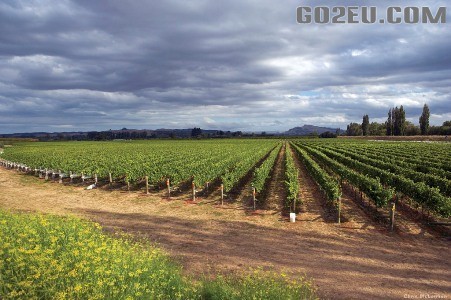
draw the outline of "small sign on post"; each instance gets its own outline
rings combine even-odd
[[[195,201],[196,201],[196,193],[195,184],[193,180],[192,185],[192,200]]]

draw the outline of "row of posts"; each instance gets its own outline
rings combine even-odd
[[[395,211],[396,207],[397,195],[395,200],[394,198],[390,203],[390,230],[393,231],[395,222]],[[57,173],[59,177],[59,183],[62,183],[65,174],[61,173],[61,171],[57,171],[59,173],[51,172],[47,169],[44,170],[45,176],[45,180],[49,180],[49,174],[51,174],[54,180]],[[337,223],[341,225],[341,197],[338,198],[337,206],[338,214]],[[27,167],[3,161],[1,163],[7,166],[11,165],[11,167],[23,168],[26,170],[30,169]],[[252,187],[253,209],[256,210],[256,192],[255,187]],[[194,181],[192,183],[192,200],[196,202],[196,189]],[[167,194],[170,199],[171,196],[171,188],[169,179],[166,180],[167,190]],[[145,175],[146,194],[149,194],[149,177]],[[223,205],[224,195],[224,187],[222,183],[220,187],[221,195],[221,205]],[[83,182],[87,179],[92,177],[87,177],[81,172],[81,178]],[[109,175],[109,185],[111,186],[113,181],[111,172]],[[70,182],[72,182],[75,175],[71,172],[69,174]],[[99,184],[97,174],[94,174],[95,185]],[[128,190],[130,190],[129,180],[126,180],[127,184]],[[209,186],[209,181],[206,187],[208,194]],[[42,172],[39,172],[39,177],[42,178]],[[35,173],[37,173],[39,169],[35,169]],[[340,184],[343,184],[342,180]]]
[[[390,221],[390,231],[394,231],[395,223],[395,218],[396,204],[398,200],[398,195],[395,195],[389,204],[390,204],[390,217],[389,215]],[[339,197],[338,200],[338,224],[342,223],[341,222],[341,197]],[[356,200],[357,198],[357,191],[358,190],[354,189],[354,196]],[[363,198],[362,191],[359,191],[361,200],[363,201]],[[341,186],[343,186],[343,179],[341,179],[340,182]]]

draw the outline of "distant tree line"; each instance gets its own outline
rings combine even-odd
[[[406,120],[406,114],[403,106],[391,108],[389,109],[386,123],[380,123],[374,122],[370,123],[368,115],[364,115],[361,124],[353,122],[347,125],[346,135],[351,136],[401,136],[424,135],[451,135],[451,121],[446,121],[440,126],[430,126],[429,123],[430,111],[428,105],[424,104],[423,110],[419,120],[419,126],[414,125],[413,123]]]
[[[166,130],[166,129],[150,131],[144,130],[134,130],[123,128],[120,130],[96,131],[71,133],[45,133],[35,137],[41,141],[64,140],[76,140],[81,141],[85,140],[94,141],[125,140],[167,138],[173,139],[184,138],[224,138],[247,137],[269,137],[274,136],[263,132],[259,134],[251,133],[246,134],[241,131],[224,131],[220,130],[216,131],[212,130],[204,131],[200,128],[197,127],[190,130],[186,129],[177,130]]]
[[[146,139],[148,135],[146,131],[121,131],[115,132],[109,131],[93,132],[95,131],[91,132],[87,132],[87,140],[104,140],[125,139]]]

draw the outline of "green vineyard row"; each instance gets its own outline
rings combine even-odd
[[[367,178],[375,178],[383,184],[409,197],[421,205],[445,217],[451,216],[451,199],[441,194],[439,189],[427,186],[424,182],[417,182],[405,177],[374,166],[369,165],[332,150],[318,146],[309,149],[314,150],[329,158],[329,159],[347,166]],[[386,204],[386,201],[377,201],[381,207]]]
[[[310,174],[319,185],[321,189],[325,191],[327,199],[332,202],[338,199],[341,195],[341,188],[339,183],[332,177],[328,175],[326,171],[319,166],[306,152],[295,144],[292,145],[299,157],[303,162]]]
[[[342,180],[346,181],[358,188],[363,192],[374,202],[376,206],[381,207],[387,205],[394,192],[393,190],[384,188],[378,179],[372,178],[360,173],[333,159],[316,149],[302,144],[298,144],[301,148],[306,150],[307,152],[329,168],[336,174],[340,176]]]
[[[290,211],[296,212],[296,211],[302,203],[302,201],[299,196],[299,192],[300,188],[299,183],[299,176],[297,167],[296,167],[290,147],[287,147],[285,154],[285,185],[287,192],[287,196],[284,205],[286,209],[290,209]]]

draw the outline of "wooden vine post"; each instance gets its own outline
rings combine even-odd
[[[192,200],[195,201],[196,201],[196,193],[195,184],[193,180],[192,185]]]
[[[208,195],[209,189],[209,183],[207,180],[206,185],[206,192]]]
[[[125,179],[125,180],[127,184],[127,191],[130,191],[130,184],[128,176],[126,174]]]
[[[147,176],[145,176],[146,191],[147,196],[149,193],[149,177]]]
[[[110,171],[109,176],[109,185],[111,188],[112,184],[112,174]]]
[[[170,198],[170,182],[169,177],[166,181],[167,188],[168,198]]]
[[[253,209],[256,210],[256,192],[255,187],[252,187],[253,204]]]
[[[394,231],[395,216],[395,212],[397,196],[395,196],[396,198],[391,201],[390,218],[390,230],[393,231]]]
[[[339,197],[338,200],[338,224],[341,224],[341,197]]]
[[[98,178],[96,172],[94,175],[95,185],[99,184],[98,183]]]
[[[222,183],[220,187],[221,193],[221,205],[223,205],[224,195],[224,186]]]

